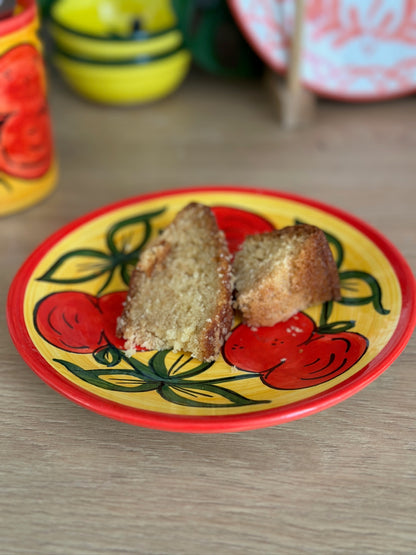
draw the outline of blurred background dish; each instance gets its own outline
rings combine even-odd
[[[50,30],[54,43],[62,50],[74,55],[87,57],[98,60],[123,60],[143,55],[153,55],[166,53],[175,49],[183,42],[183,36],[176,26],[176,19],[168,1],[143,2],[139,0],[119,3],[112,2],[108,0],[90,0],[86,2],[81,2],[77,0],[60,0],[52,5],[50,13]]]
[[[307,2],[302,67],[302,82],[308,88],[321,95],[342,100],[357,101],[380,100],[413,93],[416,89],[416,3],[411,0],[381,0],[366,2],[359,0],[312,0]],[[286,72],[295,12],[295,0],[227,0],[230,8],[243,33],[256,52],[271,69],[278,72]]]
[[[51,16],[56,23],[72,31],[101,38],[124,37],[134,38],[136,34],[140,39],[144,33],[158,33],[174,27],[176,23],[174,15],[171,9],[169,0],[120,0],[58,0],[52,5]]]
[[[189,52],[182,47],[171,53],[151,58],[147,57],[123,62],[101,62],[72,56],[56,50],[53,58],[56,66],[64,79],[73,90],[89,100],[101,103],[115,105],[125,105],[149,102],[158,100],[172,93],[182,82],[188,72],[191,59]]]
[[[263,66],[255,52],[251,47],[237,25],[225,0],[170,0],[178,21],[178,25],[183,35],[187,47],[191,52],[195,63],[202,69],[215,75],[232,78],[236,77],[245,78],[259,75]]]
[[[90,100],[107,104],[120,105],[150,102],[171,94],[181,83],[189,70],[192,55],[183,47],[183,35],[176,25],[177,21],[169,0],[61,0],[52,3],[50,11],[50,33],[52,40],[53,61],[63,78],[74,91]]]
[[[173,28],[164,32],[151,34],[143,33],[136,33],[134,37],[121,37],[103,38],[76,33],[52,22],[50,28],[51,35],[56,45],[61,49],[73,55],[87,56],[92,59],[113,61],[133,58],[142,55],[155,55],[165,53],[175,49],[183,43],[183,37],[179,30]]]

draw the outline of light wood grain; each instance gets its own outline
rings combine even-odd
[[[314,416],[271,428],[226,435],[171,434],[126,425],[89,412],[52,391],[22,362],[7,334],[4,309],[8,287],[20,264],[41,241],[62,225],[95,208],[143,192],[205,184],[244,184],[306,195],[349,211],[381,230],[401,251],[416,271],[415,209],[416,201],[416,99],[412,98],[366,106],[319,101],[315,125],[296,132],[285,132],[276,124],[268,98],[259,82],[233,82],[193,72],[175,95],[153,106],[128,109],[107,109],[86,103],[69,92],[52,72],[50,79],[50,99],[60,163],[60,180],[55,194],[26,212],[0,219],[1,297],[0,373],[1,462],[0,551],[8,555],[195,554],[253,555],[258,554],[414,554],[416,550],[416,402],[415,387],[416,343],[413,337],[402,355],[377,381],[346,401]]]

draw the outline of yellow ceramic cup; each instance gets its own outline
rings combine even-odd
[[[111,105],[132,105],[156,101],[174,92],[180,85],[188,73],[191,57],[189,51],[184,48],[179,49],[166,55],[142,61],[131,61],[123,63],[106,63],[73,57],[57,51],[54,56],[54,62],[67,84],[76,92],[91,101]]]
[[[42,54],[42,46],[37,34],[39,24],[35,0],[19,0],[13,16],[0,21],[0,203],[0,216],[29,207],[49,194],[56,184],[57,171],[54,153],[50,118],[47,101],[47,92],[45,70]]]
[[[178,29],[174,28],[167,30],[167,31],[146,36],[142,40],[123,38],[102,38],[75,33],[61,26],[52,23],[50,26],[51,35],[57,47],[61,50],[71,55],[83,57],[87,57],[91,60],[102,61],[123,61],[141,56],[152,56],[167,53],[179,47],[183,41],[182,33]]]
[[[166,54],[178,48],[183,42],[183,35],[177,27],[177,20],[169,0],[99,0],[58,0],[52,5],[50,29],[55,45],[62,51],[70,55],[101,61],[124,61],[142,56],[152,56]]]
[[[52,21],[74,33],[86,36],[112,40],[117,37],[132,40],[141,39],[143,34],[151,35],[166,31],[176,26],[176,17],[169,0],[57,0],[53,5],[51,11]],[[135,23],[139,24],[139,29],[135,30]]]

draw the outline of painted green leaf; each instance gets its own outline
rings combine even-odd
[[[121,265],[120,270],[120,274],[121,278],[125,285],[129,285],[132,272],[134,269],[136,262],[136,257],[134,260],[128,261],[122,264]]]
[[[382,293],[381,288],[377,280],[371,275],[366,272],[354,270],[340,272],[341,288],[344,292],[346,290],[355,293],[348,296],[343,294],[340,303],[344,305],[355,306],[360,306],[368,304],[372,304],[378,313],[384,315],[389,314],[390,311],[384,308],[382,304]],[[365,295],[363,291],[368,291],[370,294]]]
[[[67,252],[58,259],[38,280],[54,283],[65,284],[72,284],[84,282],[97,278],[110,271],[113,265],[110,257],[106,254],[100,251],[93,249],[80,249]]]
[[[151,358],[148,365],[133,357],[128,357],[124,354],[122,354],[122,359],[126,362],[132,367],[134,372],[141,376],[144,380],[151,381],[160,381],[161,378],[155,372],[151,363]]]
[[[248,376],[244,375],[223,377],[206,381],[183,380],[183,373],[173,377],[167,377],[165,381],[156,375],[153,368],[133,359],[120,355],[122,359],[128,361],[133,369],[112,369],[114,352],[109,353],[105,348],[94,353],[96,361],[105,364],[107,368],[86,370],[69,361],[58,359],[53,359],[80,379],[92,385],[103,389],[121,392],[138,392],[156,391],[164,399],[178,405],[198,407],[233,407],[265,403],[269,402],[251,400],[236,392],[217,384],[221,382],[233,381],[257,376]],[[158,356],[157,366],[165,359],[167,352],[162,352],[162,356]],[[201,374],[204,364],[200,364],[194,370],[198,369]],[[134,368],[138,364],[139,372]],[[151,360],[161,354],[157,353]],[[107,364],[109,359],[111,364]]]
[[[142,382],[137,378],[122,373],[115,375],[106,373],[101,376],[105,378],[106,382],[112,386],[112,391],[117,391],[137,393],[141,393],[153,391],[157,390],[160,384],[157,382]]]
[[[186,378],[194,377],[202,373],[212,366],[213,362],[209,362],[201,363],[192,357],[182,354],[178,355],[177,359],[168,367],[166,360],[167,355],[172,351],[170,350],[163,350],[155,353],[149,361],[149,366],[153,371],[156,376],[162,380],[166,380],[170,382],[175,382],[184,380]],[[182,370],[188,365],[189,370]]]
[[[150,236],[152,228],[151,224],[151,220],[165,212],[165,207],[159,210],[135,216],[118,222],[111,226],[107,234],[106,242],[110,252],[115,255],[121,253],[125,254],[130,254],[137,257],[140,250],[146,243]]]
[[[106,345],[93,353],[93,356],[97,363],[101,364],[108,367],[113,367],[117,365],[121,360],[121,354],[119,350],[115,347],[111,345]]]
[[[233,407],[258,404],[264,402],[251,400],[229,389],[215,385],[202,382],[196,382],[188,381],[181,384],[161,384],[158,390],[163,399],[178,405],[196,407],[209,407],[213,408],[228,407]]]
[[[124,283],[128,285],[130,278],[131,272],[136,262],[141,249],[149,239],[152,230],[151,219],[165,212],[165,207],[157,211],[138,215],[116,223],[109,228],[106,237],[108,252],[90,248],[82,248],[70,251],[61,256],[38,280],[61,284],[72,284],[86,282],[106,275],[105,281],[96,294],[101,294],[111,282],[116,269],[120,268],[120,275]]]
[[[333,322],[329,322],[330,317],[332,313],[333,307],[333,301],[330,301],[323,303],[320,316],[319,322],[319,326],[317,328],[317,332],[324,334],[329,334],[343,332],[347,331],[355,326],[355,320],[345,320]]]
[[[332,300],[327,302],[323,303],[321,311],[319,325],[322,326],[326,326],[331,315],[333,308],[333,304]]]
[[[108,390],[124,392],[141,392],[155,390],[159,386],[159,382],[150,381],[145,381],[142,376],[128,370],[121,369],[117,370],[101,369],[93,369],[85,370],[72,362],[58,359],[53,360],[59,363],[76,376],[86,382],[97,387]],[[131,385],[123,385],[119,383],[110,382],[102,377],[111,377],[113,379],[124,380],[124,384],[128,383]]]
[[[149,366],[154,372],[157,377],[163,380],[168,377],[168,370],[166,367],[166,356],[171,351],[167,350],[162,350],[164,351],[159,351],[154,355],[152,357],[149,361]]]
[[[332,246],[332,250],[337,268],[340,268],[343,262],[344,254],[343,248],[342,245],[335,236],[332,235],[325,231],[324,232],[329,245]]]
[[[356,322],[353,320],[341,320],[335,322],[322,325],[317,328],[317,331],[322,334],[332,334],[344,332],[349,330],[354,327]]]
[[[187,370],[183,371],[183,368],[191,363],[195,363],[196,359],[190,358],[178,366],[174,366],[169,369],[169,375],[170,377],[174,376],[181,380],[190,378],[198,375],[204,372],[210,368],[215,362],[208,362],[200,363],[192,367]]]

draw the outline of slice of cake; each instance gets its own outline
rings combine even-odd
[[[170,225],[143,251],[132,275],[124,311],[118,322],[118,332],[126,341],[126,349],[132,349],[136,344],[151,350],[170,349],[189,352],[194,357],[202,361],[211,361],[216,359],[231,327],[233,317],[232,302],[233,283],[231,269],[231,258],[223,232],[219,230],[214,216],[209,207],[196,203],[191,203],[178,213]]]
[[[297,312],[317,304],[340,298],[340,287],[338,271],[324,232],[315,226],[303,224],[288,227],[270,232],[248,236],[236,255],[233,268],[235,277],[236,295],[235,306],[241,313],[244,322],[252,327],[269,326],[288,319]]]

